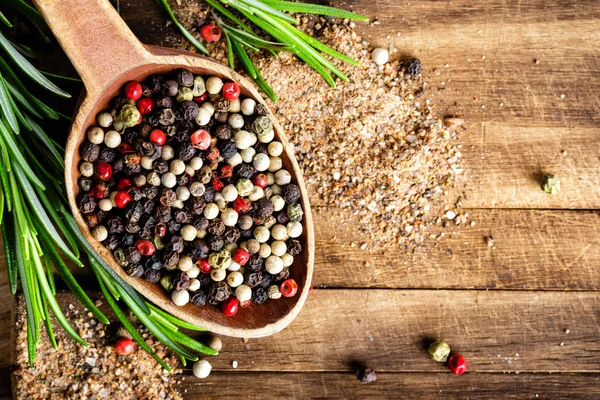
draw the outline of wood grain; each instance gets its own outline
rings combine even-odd
[[[315,212],[317,247],[314,282],[316,286],[368,288],[446,288],[576,290],[582,289],[593,290],[600,288],[600,249],[598,242],[600,235],[600,215],[593,211],[511,210],[468,210],[469,220],[477,224],[473,227],[468,225],[445,230],[447,236],[434,245],[421,248],[411,257],[399,246],[386,246],[381,248],[362,250],[363,236],[351,228],[351,224],[343,225],[339,222],[336,211],[317,208]],[[495,238],[494,247],[489,247],[484,239],[491,234]]]
[[[572,398],[585,399],[597,399],[600,395],[600,375],[596,374],[476,374],[470,373],[459,377],[446,373],[427,374],[423,373],[377,373],[377,381],[367,385],[359,383],[353,373],[262,373],[258,376],[254,373],[218,371],[212,374],[208,379],[202,380],[189,376],[178,388],[185,398],[219,399],[224,398],[238,398],[243,391],[246,400],[281,399],[336,399],[343,400],[366,399],[423,399],[442,398],[465,399],[521,399],[525,398],[558,399]]]
[[[355,363],[363,363],[380,372],[445,372],[446,366],[431,361],[425,348],[433,339],[444,338],[456,352],[465,355],[471,372],[600,372],[599,344],[600,294],[593,292],[543,292],[436,290],[383,290],[317,289],[311,294],[303,311],[290,327],[274,337],[251,340],[246,343],[239,339],[225,338],[223,352],[211,361],[216,369],[229,370],[232,359],[239,362],[238,370],[280,372],[353,371]]]

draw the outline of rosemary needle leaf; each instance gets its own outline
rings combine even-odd
[[[259,0],[276,9],[283,11],[296,12],[300,13],[322,15],[342,18],[363,21],[369,21],[368,17],[352,12],[333,7],[314,4],[276,0]]]
[[[10,288],[12,295],[16,294],[18,275],[17,266],[15,241],[13,239],[15,233],[14,230],[14,220],[9,216],[2,222],[2,236],[4,239],[5,260],[10,284]]]
[[[233,14],[226,8],[218,2],[214,0],[205,0],[206,3],[213,8],[233,22],[234,22],[244,30],[249,33],[254,33],[251,28],[240,19]],[[219,20],[218,17],[215,16],[215,19]]]
[[[0,73],[0,107],[3,113],[7,120],[9,125],[14,132],[18,134],[19,132],[19,128],[17,118],[9,100],[9,94],[5,85],[3,76]]]
[[[41,189],[45,189],[44,185],[32,170],[19,149],[14,139],[6,126],[0,120],[0,134],[7,145],[8,149],[12,156],[11,158],[17,162],[13,165],[19,165],[23,170],[28,179],[28,185],[30,180],[33,184]]]
[[[235,69],[235,64],[233,51],[232,47],[232,43],[230,37],[225,32],[225,36],[227,45],[227,50],[228,62],[231,69]]]
[[[4,49],[4,50],[13,61],[22,71],[37,83],[46,89],[62,97],[71,98],[70,94],[64,91],[55,85],[43,75],[25,58],[19,53],[5,37],[5,36],[0,33],[0,47]]]
[[[257,85],[261,88],[274,103],[277,103],[278,98],[277,97],[277,96],[273,90],[263,78],[258,70],[256,70],[257,74],[257,77],[256,81]]]
[[[321,42],[295,27],[291,27],[293,32],[296,34],[307,43],[316,49],[322,52],[331,56],[347,63],[354,66],[358,66],[361,64],[353,59],[343,54],[338,52],[330,47],[322,43]]]
[[[46,300],[42,297],[43,308],[44,316],[44,324],[46,328],[47,334],[51,344],[54,349],[57,349],[57,344],[53,331],[52,325],[49,314],[47,304],[46,305]]]
[[[6,25],[7,27],[12,28],[13,26],[10,22],[1,11],[0,14],[0,21]]]
[[[218,353],[217,351],[185,335],[178,331],[170,331],[170,335],[174,340],[183,345],[189,348],[207,355],[217,355]]]
[[[258,10],[276,17],[278,17],[289,22],[293,24],[298,24],[297,20],[293,17],[277,10],[260,1],[256,0],[229,0],[230,4],[235,7],[236,4],[243,3],[246,5],[254,12]]]
[[[13,86],[9,82],[5,80],[6,85],[10,94],[15,98],[16,102],[22,105],[28,113],[31,113],[35,117],[39,119],[43,119],[43,117],[27,99]],[[24,115],[28,118],[27,114]]]
[[[40,69],[40,72],[44,75],[48,77],[76,83],[83,83],[83,81],[79,78],[71,77],[63,75],[51,73],[46,71],[41,71]]]
[[[233,48],[236,54],[242,65],[248,74],[255,80],[257,79],[257,72],[249,57],[246,52],[243,48],[238,42],[234,40],[233,43]]]
[[[153,313],[160,315],[173,324],[180,327],[191,330],[198,331],[205,331],[206,329],[200,327],[189,323],[179,319],[151,304],[147,304]]]

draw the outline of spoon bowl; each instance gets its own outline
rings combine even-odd
[[[311,282],[314,263],[314,236],[311,212],[306,188],[292,148],[283,130],[252,83],[234,71],[210,59],[188,52],[153,46],[146,46],[139,42],[107,0],[33,0],[35,4],[83,80],[85,88],[81,95],[72,122],[65,152],[65,183],[71,210],[78,225],[86,239],[98,252],[116,273],[149,300],[166,311],[190,323],[203,327],[212,332],[229,336],[250,338],[267,336],[282,330],[297,316],[307,297]],[[260,305],[254,304],[238,312],[235,317],[227,317],[216,307],[208,305],[200,307],[189,304],[181,308],[173,304],[168,294],[159,284],[129,277],[117,263],[109,250],[92,237],[76,204],[80,160],[79,149],[86,136],[87,129],[94,125],[98,114],[110,108],[110,101],[119,94],[124,84],[129,81],[141,81],[153,74],[162,75],[178,69],[186,69],[195,74],[220,77],[225,80],[238,82],[243,96],[249,97],[266,106],[269,115],[273,122],[276,138],[284,145],[284,152],[281,156],[284,168],[292,173],[293,181],[299,186],[304,210],[303,233],[299,239],[304,249],[290,268],[290,275],[299,285],[298,293],[295,297],[268,301]]]

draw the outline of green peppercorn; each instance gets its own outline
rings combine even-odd
[[[195,97],[199,97],[201,96],[206,92],[206,88],[204,79],[200,76],[196,76],[194,79],[192,94]]]
[[[273,129],[273,125],[272,122],[269,117],[265,116],[261,116],[257,118],[256,119],[253,124],[253,129],[255,132],[259,137],[267,135],[271,133]]]
[[[228,268],[231,265],[232,261],[231,253],[225,249],[218,252],[211,254],[208,259],[209,263],[213,268],[224,269]]]
[[[289,204],[287,208],[287,215],[290,220],[298,222],[301,221],[303,215],[303,211],[301,205],[297,203],[292,203],[294,204]]]
[[[119,249],[114,250],[113,254],[118,264],[124,267],[125,267],[130,264],[129,263],[122,248],[117,248]]]
[[[121,109],[120,114],[120,118],[123,123],[125,127],[132,127],[136,125],[139,120],[141,115],[138,109],[133,105],[129,104],[125,104]]]
[[[440,362],[445,362],[450,354],[451,350],[450,346],[446,342],[439,340],[441,341],[436,341],[432,343],[429,347],[428,351],[431,356],[435,361]]]
[[[541,184],[541,187],[543,191],[549,194],[553,194],[557,193],[560,189],[560,182],[557,176],[552,174],[548,174],[543,177]]]
[[[176,98],[177,102],[192,101],[193,97],[193,90],[188,87],[180,87]]]
[[[169,275],[165,275],[160,279],[160,283],[166,291],[170,292],[172,291],[174,286],[172,282],[171,278]]]

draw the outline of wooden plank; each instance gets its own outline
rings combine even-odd
[[[291,326],[276,336],[244,342],[239,339],[225,338],[221,355],[210,360],[216,369],[230,370],[232,359],[239,362],[238,370],[252,371],[287,372],[353,371],[357,362],[382,372],[444,372],[446,367],[430,360],[425,347],[435,338],[445,338],[455,351],[463,354],[474,372],[600,372],[600,343],[598,343],[600,294],[587,292],[552,292],[385,290],[337,290],[315,290],[301,313]]]
[[[422,248],[413,256],[398,246],[361,250],[364,237],[352,227],[352,223],[345,225],[340,223],[335,210],[317,209],[315,213],[316,258],[314,284],[327,287],[434,288],[525,289],[575,289],[598,290],[600,286],[600,248],[597,241],[600,236],[600,216],[597,212],[585,211],[519,210],[469,210],[469,219],[476,222],[475,227],[463,226],[445,230],[447,237],[441,240],[437,244]],[[493,248],[488,246],[483,238],[492,234],[496,240]]]
[[[11,386],[11,378],[10,374],[11,356],[13,353],[13,344],[12,335],[14,327],[13,320],[11,316],[14,302],[14,298],[11,294],[6,271],[4,254],[2,249],[2,254],[0,254],[0,265],[5,267],[0,269],[0,336],[3,340],[0,340],[0,399],[7,399],[12,397]]]
[[[421,288],[473,289],[574,290],[600,290],[600,247],[597,242],[600,235],[600,214],[592,211],[516,210],[468,210],[470,220],[477,222],[475,227],[463,226],[444,230],[447,236],[438,242],[432,240],[412,256],[398,245],[362,250],[364,239],[350,224],[340,224],[336,209],[315,208],[314,212],[316,245],[314,283],[315,287],[416,289]],[[96,283],[88,268],[70,268],[85,287],[96,287]],[[488,246],[484,239],[491,234],[496,240],[493,248]]]
[[[532,398],[555,399],[575,398],[582,399],[594,399],[600,396],[600,374],[467,374],[459,377],[446,373],[433,374],[413,373],[377,373],[377,381],[370,384],[361,384],[352,373],[239,373],[214,371],[209,378],[201,380],[188,375],[178,389],[186,398],[218,399],[225,398],[238,398],[242,392],[246,400],[283,399],[338,399],[342,400],[365,399],[421,399],[438,398],[515,399]]]

